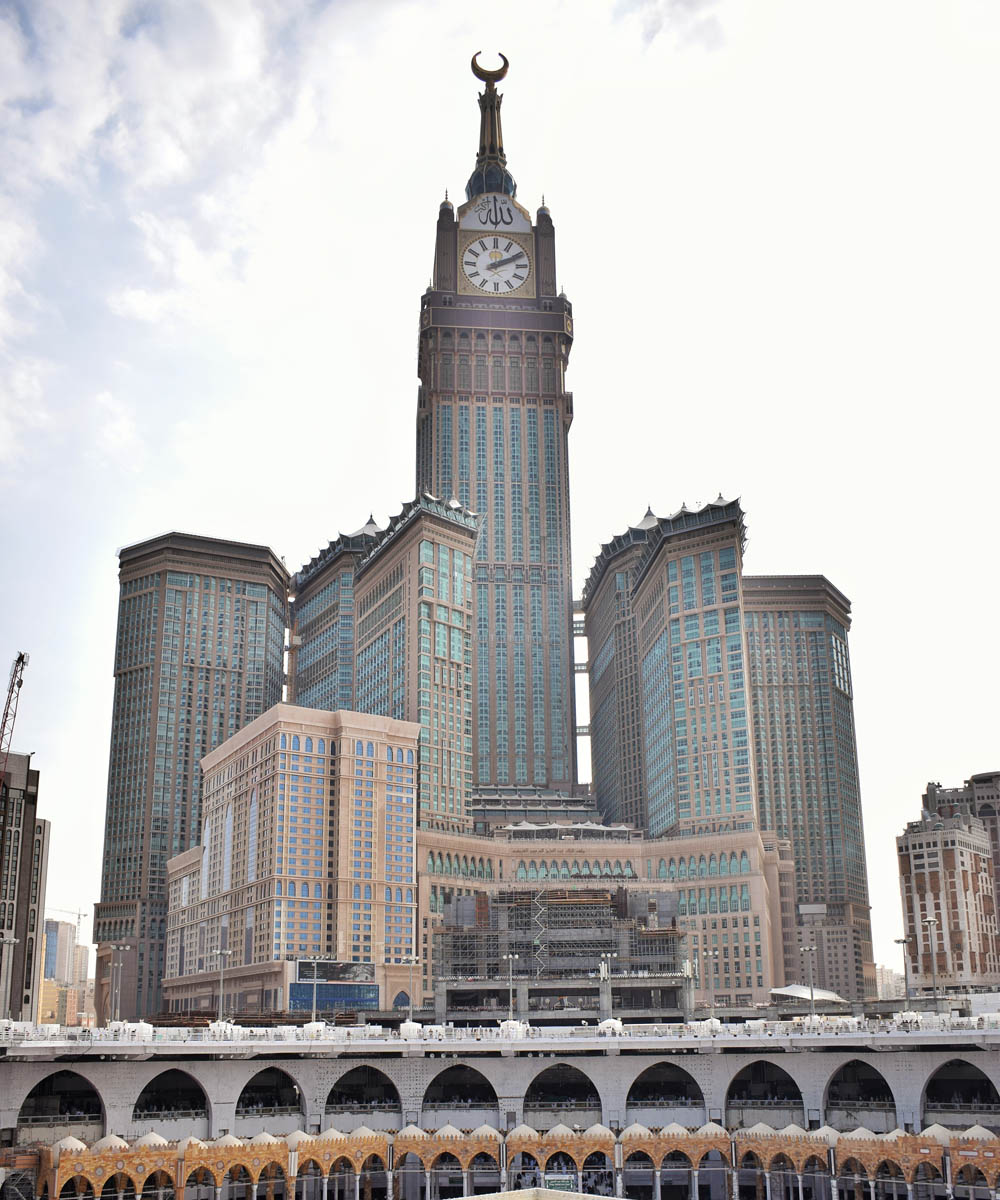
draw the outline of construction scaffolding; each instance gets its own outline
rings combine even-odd
[[[609,970],[616,974],[676,975],[681,974],[684,936],[676,924],[676,899],[672,893],[643,892],[622,888],[558,889],[513,890],[454,899],[445,906],[444,921],[436,933],[438,975],[444,978],[593,978]]]

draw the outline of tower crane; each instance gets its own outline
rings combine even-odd
[[[23,682],[24,672],[29,660],[28,654],[22,651],[18,653],[13,661],[0,731],[0,782],[2,782],[6,771],[12,737],[17,711],[19,695]]]

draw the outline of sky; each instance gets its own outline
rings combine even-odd
[[[417,312],[430,269],[439,202],[460,197],[478,146],[477,82],[468,71],[472,52],[508,55],[503,134],[520,201],[533,212],[544,196],[556,226],[559,280],[574,305],[576,336],[568,375],[576,413],[570,437],[575,585],[578,592],[601,544],[644,515],[739,495],[749,530],[748,573],[825,573],[853,602],[851,650],[876,957],[899,968],[900,909],[893,837],[918,813],[927,780],[957,785],[974,772],[998,769],[997,513],[998,368],[1000,9],[992,0],[505,0],[497,5],[383,0],[0,1],[0,668],[22,648],[31,654],[13,744],[41,769],[40,811],[53,822],[47,907],[90,914],[99,895],[120,547],[174,529],[272,545],[293,571],[340,531],[395,513],[414,491]]]

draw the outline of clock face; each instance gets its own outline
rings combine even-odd
[[[462,253],[462,267],[469,284],[486,294],[510,294],[524,285],[530,275],[530,261],[527,251],[521,243],[502,234],[496,236],[491,234],[468,243]]]

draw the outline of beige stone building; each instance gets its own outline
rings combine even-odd
[[[167,973],[163,983],[166,1006],[172,1011],[195,1009],[247,1012],[311,1008],[313,969],[318,973],[317,1006],[364,1009],[390,1005],[408,985],[417,899],[415,852],[418,726],[387,717],[306,709],[279,703],[203,759],[205,803],[201,843],[168,863]]]
[[[1000,983],[1000,946],[994,890],[991,839],[981,819],[966,814],[944,817],[933,813],[921,821],[909,823],[904,833],[896,838],[901,896],[911,988],[917,995],[938,991],[979,989],[994,990]]]
[[[678,928],[686,934],[688,955],[695,978],[695,1003],[741,1006],[768,1002],[770,989],[786,982],[785,961],[795,944],[793,911],[794,873],[789,843],[758,832],[751,821],[721,837],[688,836],[651,840],[626,827],[603,827],[585,823],[538,825],[523,822],[489,836],[451,837],[439,831],[420,830],[417,844],[420,887],[419,942],[424,983],[429,988],[433,970],[434,930],[440,926],[445,903],[458,896],[529,888],[583,890],[598,886],[671,893],[675,897]]]

